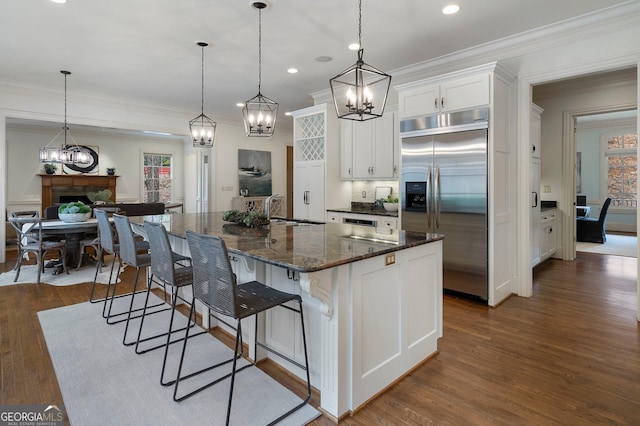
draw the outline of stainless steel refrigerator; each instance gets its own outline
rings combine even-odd
[[[488,297],[488,251],[487,148],[488,109],[477,109],[450,114],[442,114],[401,121],[402,160],[401,179],[401,226],[403,230],[444,234],[443,247],[443,288],[476,297],[486,301]]]

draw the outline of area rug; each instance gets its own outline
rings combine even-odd
[[[57,286],[65,286],[89,282],[93,282],[95,271],[95,266],[85,266],[77,270],[74,268],[69,268],[69,274],[64,273],[55,275],[52,274],[52,268],[45,268],[45,272],[41,274],[41,283],[49,284]],[[36,283],[37,279],[37,267],[34,265],[23,265],[21,269],[18,281],[14,283],[15,271],[10,271],[0,274],[0,286],[30,283]],[[110,265],[102,268],[103,272],[98,274],[97,283],[107,284],[109,279]]]
[[[576,242],[576,251],[614,255],[629,257],[637,257],[637,237],[625,235],[607,234],[606,237],[606,241],[604,244],[596,243]]]
[[[107,325],[101,315],[102,305],[83,303],[37,313],[64,400],[64,406],[71,423],[77,425],[112,425],[135,424],[162,425],[181,424],[204,425],[223,425],[225,420],[230,380],[225,380],[179,403],[173,402],[173,387],[164,387],[159,384],[162,362],[163,348],[136,356],[133,347],[125,347],[122,343],[124,324]],[[256,367],[249,367],[236,375],[230,425],[265,425],[300,402],[298,397]],[[184,367],[189,371],[208,366],[217,360],[230,358],[233,351],[208,333],[189,339]],[[145,337],[166,331],[170,312],[160,312],[145,318]],[[310,405],[306,405],[278,424],[303,426],[321,414]],[[203,383],[230,370],[228,365],[208,377],[197,376],[185,382],[185,387],[180,386],[180,393],[188,391]],[[174,378],[183,343],[179,342],[170,346],[168,370]],[[130,328],[137,334],[138,322],[132,322]],[[185,315],[177,314],[183,324],[187,321]],[[127,303],[130,299],[124,298],[117,303]],[[137,306],[143,297],[136,297]],[[181,338],[185,332],[178,332]]]

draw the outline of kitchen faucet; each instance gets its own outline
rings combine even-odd
[[[271,216],[271,203],[273,199],[279,195],[279,194],[276,193],[269,196],[265,199],[264,204],[264,213],[269,219]]]

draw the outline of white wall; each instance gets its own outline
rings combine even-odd
[[[116,167],[116,174],[120,176],[117,181],[116,199],[120,202],[141,202],[143,194],[142,165],[142,153],[159,153],[172,155],[174,160],[174,170],[172,202],[182,202],[184,198],[184,170],[183,143],[181,138],[167,138],[101,131],[100,129],[76,128],[70,127],[70,133],[77,144],[90,146],[99,153],[99,167],[98,174],[105,175],[107,167]],[[13,121],[6,126],[7,155],[10,160],[7,165],[7,209],[9,213],[20,210],[40,210],[41,186],[41,179],[38,174],[43,173],[41,164],[38,159],[38,150],[49,143],[56,135],[60,129],[55,128],[31,126]],[[62,135],[53,142],[52,146],[58,146],[63,139]],[[57,172],[62,173],[60,165]]]

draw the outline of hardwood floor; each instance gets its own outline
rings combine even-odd
[[[640,424],[640,325],[636,320],[636,259],[579,252],[576,261],[568,262],[552,259],[534,269],[534,295],[530,298],[511,297],[495,310],[468,300],[445,296],[444,309],[444,336],[439,342],[439,353],[385,393],[341,423],[349,425],[445,424],[512,425]],[[23,284],[0,287],[0,370],[1,390],[0,405],[29,404],[62,404],[62,398],[36,315],[37,311],[87,301],[90,283],[60,288],[47,285]],[[302,386],[270,362],[260,366],[296,392],[302,392]],[[332,425],[328,418],[320,417],[312,425]],[[10,270],[14,264],[0,264],[0,270]],[[314,394],[313,404],[318,405],[318,396]]]

